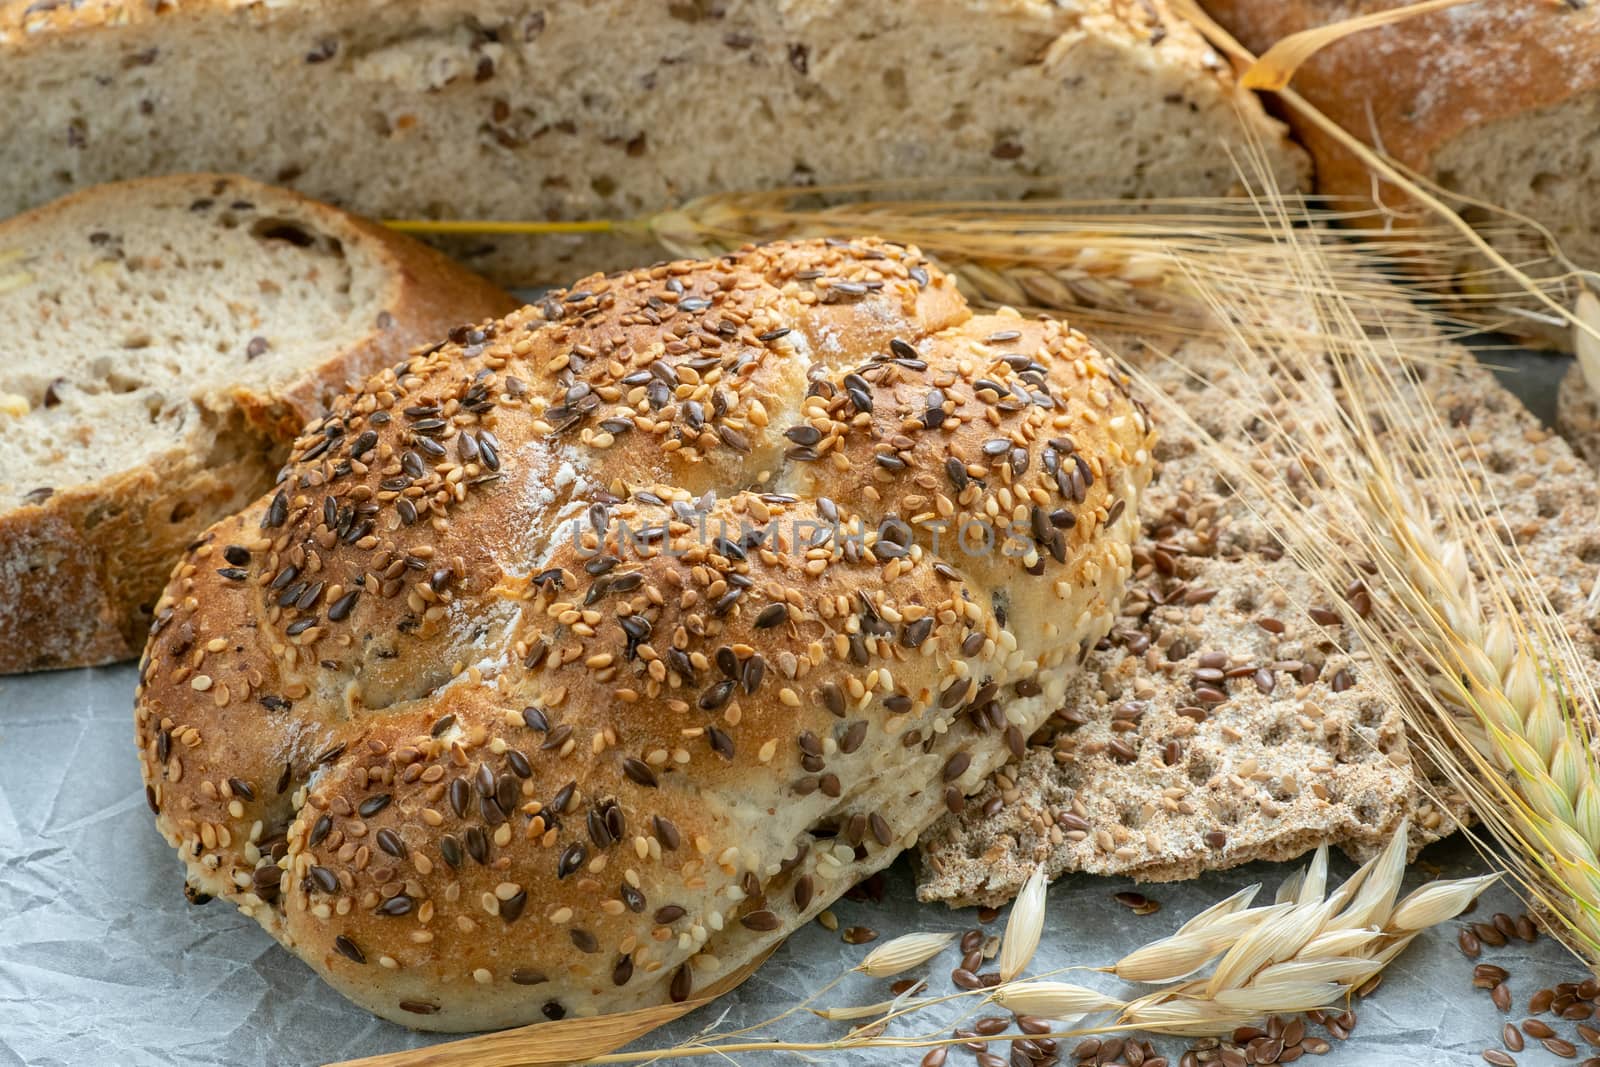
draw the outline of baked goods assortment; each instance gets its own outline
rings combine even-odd
[[[0,174],[0,216],[89,184],[162,172],[179,159],[183,168],[236,171],[290,187],[373,218],[627,220],[707,193],[865,181],[970,178],[967,195],[1015,197],[1020,178],[1034,194],[1059,187],[1078,197],[1221,195],[1238,186],[1233,152],[1259,141],[1284,189],[1301,184],[1305,158],[1194,29],[1162,0],[879,0],[873,3],[751,0],[482,2],[157,3],[152,0],[0,1],[0,98],[27,94],[29,106],[0,112],[0,144],[11,146]],[[547,285],[652,259],[640,242],[613,234],[524,237],[478,234],[448,245],[463,262],[507,285]]]
[[[182,547],[218,518],[236,511],[269,487],[291,439],[352,378],[358,379],[467,319],[502,313],[516,304],[508,295],[418,243],[295,194],[236,177],[191,175],[100,186],[0,224],[0,420],[10,444],[0,459],[0,674],[107,662],[137,656],[150,626],[152,608]]]
[[[379,224],[248,177],[164,170],[241,170],[378,218],[625,220],[670,210],[701,194],[805,185],[937,180],[940,196],[1208,198],[1232,191],[1247,151],[1284,191],[1309,185],[1310,161],[1190,23],[1160,0],[992,0],[593,2],[187,4],[0,1],[0,87],[30,103],[1,115],[0,239],[0,420],[15,424],[0,472],[0,674],[139,658],[134,722],[145,797],[196,898],[230,902],[350,1000],[405,1027],[465,1032],[678,1003],[727,987],[847,890],[916,846],[923,900],[992,905],[1012,898],[1036,868],[1164,880],[1336,843],[1365,858],[1407,825],[1415,847],[1451,832],[1471,814],[1421,760],[1334,606],[1293,607],[1283,591],[1305,580],[1272,528],[1220,479],[1203,435],[1299,471],[1258,433],[1277,396],[1272,381],[1243,381],[1213,338],[1151,353],[1138,335],[1091,339],[1052,317],[975,311],[930,256],[874,237],[787,242],[594,275],[521,306],[492,282]],[[1532,215],[1593,266],[1600,19],[1584,6],[1485,0],[1336,43],[1306,63],[1294,85],[1316,106],[1448,190]],[[1450,416],[1461,449],[1494,448],[1504,511],[1572,640],[1590,648],[1592,475],[1480,370],[1438,368],[1419,387]],[[527,285],[650,259],[628,225],[603,233],[446,239],[463,262],[502,283]],[[1294,30],[1396,5],[1400,0],[1208,0],[1208,10],[1257,52]],[[1162,435],[1108,350],[1174,395],[1211,381],[1198,423]],[[1359,160],[1299,126],[1323,192],[1365,197],[1375,188]],[[1600,417],[1573,375],[1559,409],[1580,450]]]
[[[140,675],[136,721],[148,798],[197,891],[234,902],[344,993],[382,1016],[428,1030],[478,1029],[678,1001],[752,959],[893,856],[1022,746],[1055,709],[1078,662],[1111,628],[1150,462],[1150,423],[1107,362],[1066,325],[1009,313],[973,315],[946,276],[912,249],[866,240],[774,245],[587,280],[379,372],[305,429],[271,492],[193,541],[161,599]]]

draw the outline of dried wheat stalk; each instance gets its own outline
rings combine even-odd
[[[967,295],[977,302],[1065,314],[1083,329],[1136,329],[1154,334],[1177,335],[1213,331],[1203,300],[1189,287],[1187,268],[1201,262],[1213,273],[1231,273],[1288,299],[1294,296],[1274,258],[1283,255],[1250,197],[1120,201],[1030,198],[1037,183],[1015,179],[899,181],[716,194],[636,219],[571,221],[389,220],[390,227],[416,234],[492,234],[605,233],[629,235],[680,256],[711,257],[750,241],[870,234],[919,247],[952,272]],[[1359,222],[1362,232],[1324,251],[1341,285],[1383,305],[1423,298],[1462,335],[1498,328],[1526,310],[1507,310],[1507,299],[1535,287],[1546,301],[1567,291],[1564,276],[1534,278],[1551,262],[1561,263],[1558,251],[1514,266],[1511,273],[1466,266],[1479,233],[1523,235],[1532,249],[1544,249],[1552,240],[1530,220],[1501,211],[1495,228],[1481,224],[1468,241],[1449,218],[1430,227],[1410,218],[1401,240],[1385,233],[1398,218],[1389,210],[1341,207],[1303,199],[1295,201],[1301,221],[1320,226]],[[948,199],[956,188],[977,188],[983,199]]]
[[[1369,650],[1405,714],[1409,731],[1497,840],[1524,891],[1555,919],[1553,933],[1600,974],[1600,699],[1586,666],[1516,549],[1506,541],[1490,489],[1497,481],[1476,455],[1459,456],[1439,413],[1430,406],[1415,375],[1416,362],[1438,348],[1415,309],[1406,318],[1373,320],[1355,307],[1323,271],[1317,248],[1286,227],[1281,235],[1319,320],[1337,324],[1315,343],[1284,343],[1282,331],[1262,332],[1252,319],[1274,311],[1199,274],[1191,278],[1210,302],[1228,310],[1239,369],[1275,384],[1280,409],[1295,412],[1296,427],[1261,414],[1309,477],[1290,493],[1243,458],[1215,449],[1219,473],[1243,487],[1327,600],[1341,604],[1352,579],[1371,592],[1372,613],[1345,612],[1347,624]],[[1167,402],[1163,415],[1188,418]],[[1378,335],[1353,344],[1349,338],[1376,331]]]
[[[1025,202],[899,199],[916,191],[914,184],[878,183],[871,185],[712,195],[644,221],[659,244],[678,256],[711,257],[747,242],[808,237],[850,237],[865,233],[916,246],[939,261],[976,302],[1064,314],[1083,329],[1136,329],[1151,336],[1212,332],[1216,325],[1189,278],[1192,271],[1249,284],[1281,299],[1297,299],[1282,258],[1286,253],[1254,200],[1247,197],[1133,202],[1029,200]],[[1527,284],[1557,284],[1509,279],[1490,271],[1459,272],[1467,246],[1446,226],[1408,230],[1403,241],[1365,235],[1326,245],[1324,253],[1340,285],[1374,304],[1400,312],[1414,300],[1423,299],[1459,334],[1474,333],[1505,324],[1498,305]],[[1338,209],[1296,199],[1297,218],[1311,225],[1381,221],[1384,212]]]

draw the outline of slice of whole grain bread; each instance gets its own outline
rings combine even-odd
[[[237,177],[190,175],[98,186],[0,224],[0,428],[9,444],[0,457],[0,673],[101,663],[138,654],[151,620],[150,610],[185,543],[217,518],[239,508],[268,488],[293,436],[351,379],[398,361],[415,345],[441,340],[449,328],[503,313],[516,305],[510,296],[417,242],[294,193]]]
[[[1155,881],[1175,879],[1255,860],[1286,860],[1322,843],[1336,843],[1356,857],[1370,855],[1410,813],[1414,848],[1452,831],[1464,807],[1450,791],[1431,779],[1408,743],[1398,711],[1384,699],[1364,657],[1327,605],[1296,606],[1308,583],[1268,529],[1215,472],[1196,432],[1163,422],[1158,471],[1142,505],[1146,541],[1136,549],[1137,574],[1113,637],[1091,655],[1065,706],[1021,761],[1004,768],[960,816],[948,816],[922,837],[919,897],[957,905],[998,903],[1012,897],[1038,862],[1053,876],[1075,871]],[[1459,449],[1476,449],[1493,475],[1507,528],[1580,647],[1600,653],[1587,602],[1600,568],[1600,516],[1593,502],[1593,474],[1465,352],[1461,366],[1427,369],[1423,388],[1447,417]],[[1170,395],[1194,398],[1187,408],[1208,432],[1242,451],[1265,449],[1261,463],[1281,471],[1286,492],[1304,475],[1266,436],[1258,416],[1272,403],[1264,383],[1239,374],[1215,342],[1191,339],[1164,361],[1134,343],[1115,346]],[[1200,389],[1194,371],[1213,383]]]
[[[399,4],[378,0],[300,0],[284,3],[0,0],[0,98],[28,101],[0,111],[0,212],[17,211],[91,183],[185,169],[240,170],[377,218],[621,220],[667,209],[709,193],[897,179],[938,181],[945,197],[1040,195],[1053,189],[1078,198],[1215,196],[1237,187],[1236,155],[1257,144],[1286,190],[1304,184],[1306,159],[1190,23],[1164,0],[673,0],[481,0]],[[458,256],[507,285],[537,285],[648,260],[656,254],[619,230],[605,235],[476,235],[450,242]]]

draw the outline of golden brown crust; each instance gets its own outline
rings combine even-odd
[[[1105,632],[1125,577],[1138,495],[1149,475],[1149,423],[1081,334],[1011,314],[971,318],[950,281],[909,248],[865,241],[779,245],[586,281],[371,379],[301,437],[276,491],[208,534],[173,574],[141,672],[137,728],[150,800],[199,889],[232,899],[346,994],[386,1017],[430,1029],[475,1029],[680,999],[739,966],[892,856],[1006,758],[1049,713],[1077,659]],[[991,530],[994,547],[954,548],[961,526]]]
[[[1559,104],[1581,93],[1600,89],[1600,8],[1556,0],[1483,0],[1350,36],[1319,51],[1299,70],[1292,87],[1339,125],[1420,173],[1430,174],[1435,151],[1467,130]],[[1289,33],[1399,6],[1406,0],[1205,0],[1206,11],[1257,55]],[[1373,194],[1373,179],[1361,161],[1311,125],[1291,115],[1291,124],[1316,161],[1319,188],[1324,192],[1367,198]]]
[[[507,294],[413,240],[285,190],[273,189],[235,175],[182,175],[92,188],[0,224],[0,237],[44,227],[85,199],[134,199],[149,185],[188,187],[215,197],[226,191],[278,206],[292,205],[351,247],[359,243],[374,250],[383,287],[376,297],[385,309],[363,334],[340,338],[325,360],[271,393],[242,387],[223,397],[196,398],[219,426],[204,455],[177,448],[143,468],[113,474],[95,483],[68,488],[38,487],[36,501],[0,515],[0,674],[104,663],[135,656],[144,643],[153,605],[176,559],[196,534],[265,491],[293,436],[353,380],[359,380],[461,322],[501,315],[516,303]]]
[[[131,658],[142,645],[154,603],[174,561],[197,532],[207,524],[243,506],[270,483],[270,442],[256,439],[259,451],[212,463],[217,457],[179,455],[165,457],[159,478],[154,469],[125,472],[90,486],[52,492],[40,502],[0,514],[0,588],[4,593],[0,622],[0,674],[106,663]]]

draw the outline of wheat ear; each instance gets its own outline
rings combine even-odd
[[[1600,766],[1595,755],[1600,719],[1593,679],[1523,559],[1499,536],[1507,527],[1489,490],[1497,481],[1476,453],[1461,455],[1420,381],[1419,360],[1435,360],[1440,346],[1420,310],[1379,316],[1357,306],[1328,278],[1318,244],[1286,223],[1280,232],[1308,311],[1324,329],[1296,334],[1317,341],[1282,344],[1283,332],[1261,330],[1256,321],[1281,312],[1234,287],[1197,274],[1191,279],[1229,329],[1238,369],[1273,385],[1280,410],[1292,412],[1292,423],[1262,412],[1276,441],[1308,476],[1290,493],[1254,465],[1213,441],[1218,471],[1242,488],[1306,572],[1321,598],[1346,605],[1345,621],[1369,652],[1413,737],[1502,846],[1502,855],[1525,891],[1556,920],[1551,931],[1594,968],[1600,968]],[[1361,587],[1372,610],[1350,611],[1347,593]],[[1163,397],[1160,414],[1197,424]]]
[[[1077,327],[1094,330],[1130,329],[1149,335],[1183,336],[1211,332],[1215,327],[1189,277],[1193,270],[1234,280],[1285,300],[1297,299],[1280,258],[1285,254],[1250,197],[1118,202],[1057,200],[986,201],[899,199],[917,191],[914,183],[891,183],[711,195],[645,221],[656,240],[675,255],[712,257],[747,242],[810,237],[852,237],[866,232],[918,247],[949,270],[968,297],[978,302],[1068,315]],[[1408,229],[1403,239],[1353,236],[1324,249],[1339,284],[1375,306],[1393,306],[1424,298],[1453,332],[1466,335],[1505,324],[1496,303],[1511,289],[1495,273],[1457,268],[1466,259],[1464,242],[1446,227]],[[1297,198],[1295,207],[1303,220],[1324,228],[1339,223],[1381,221],[1383,211],[1342,209]],[[1248,163],[1264,167],[1259,150]],[[842,201],[819,208],[817,201]]]

